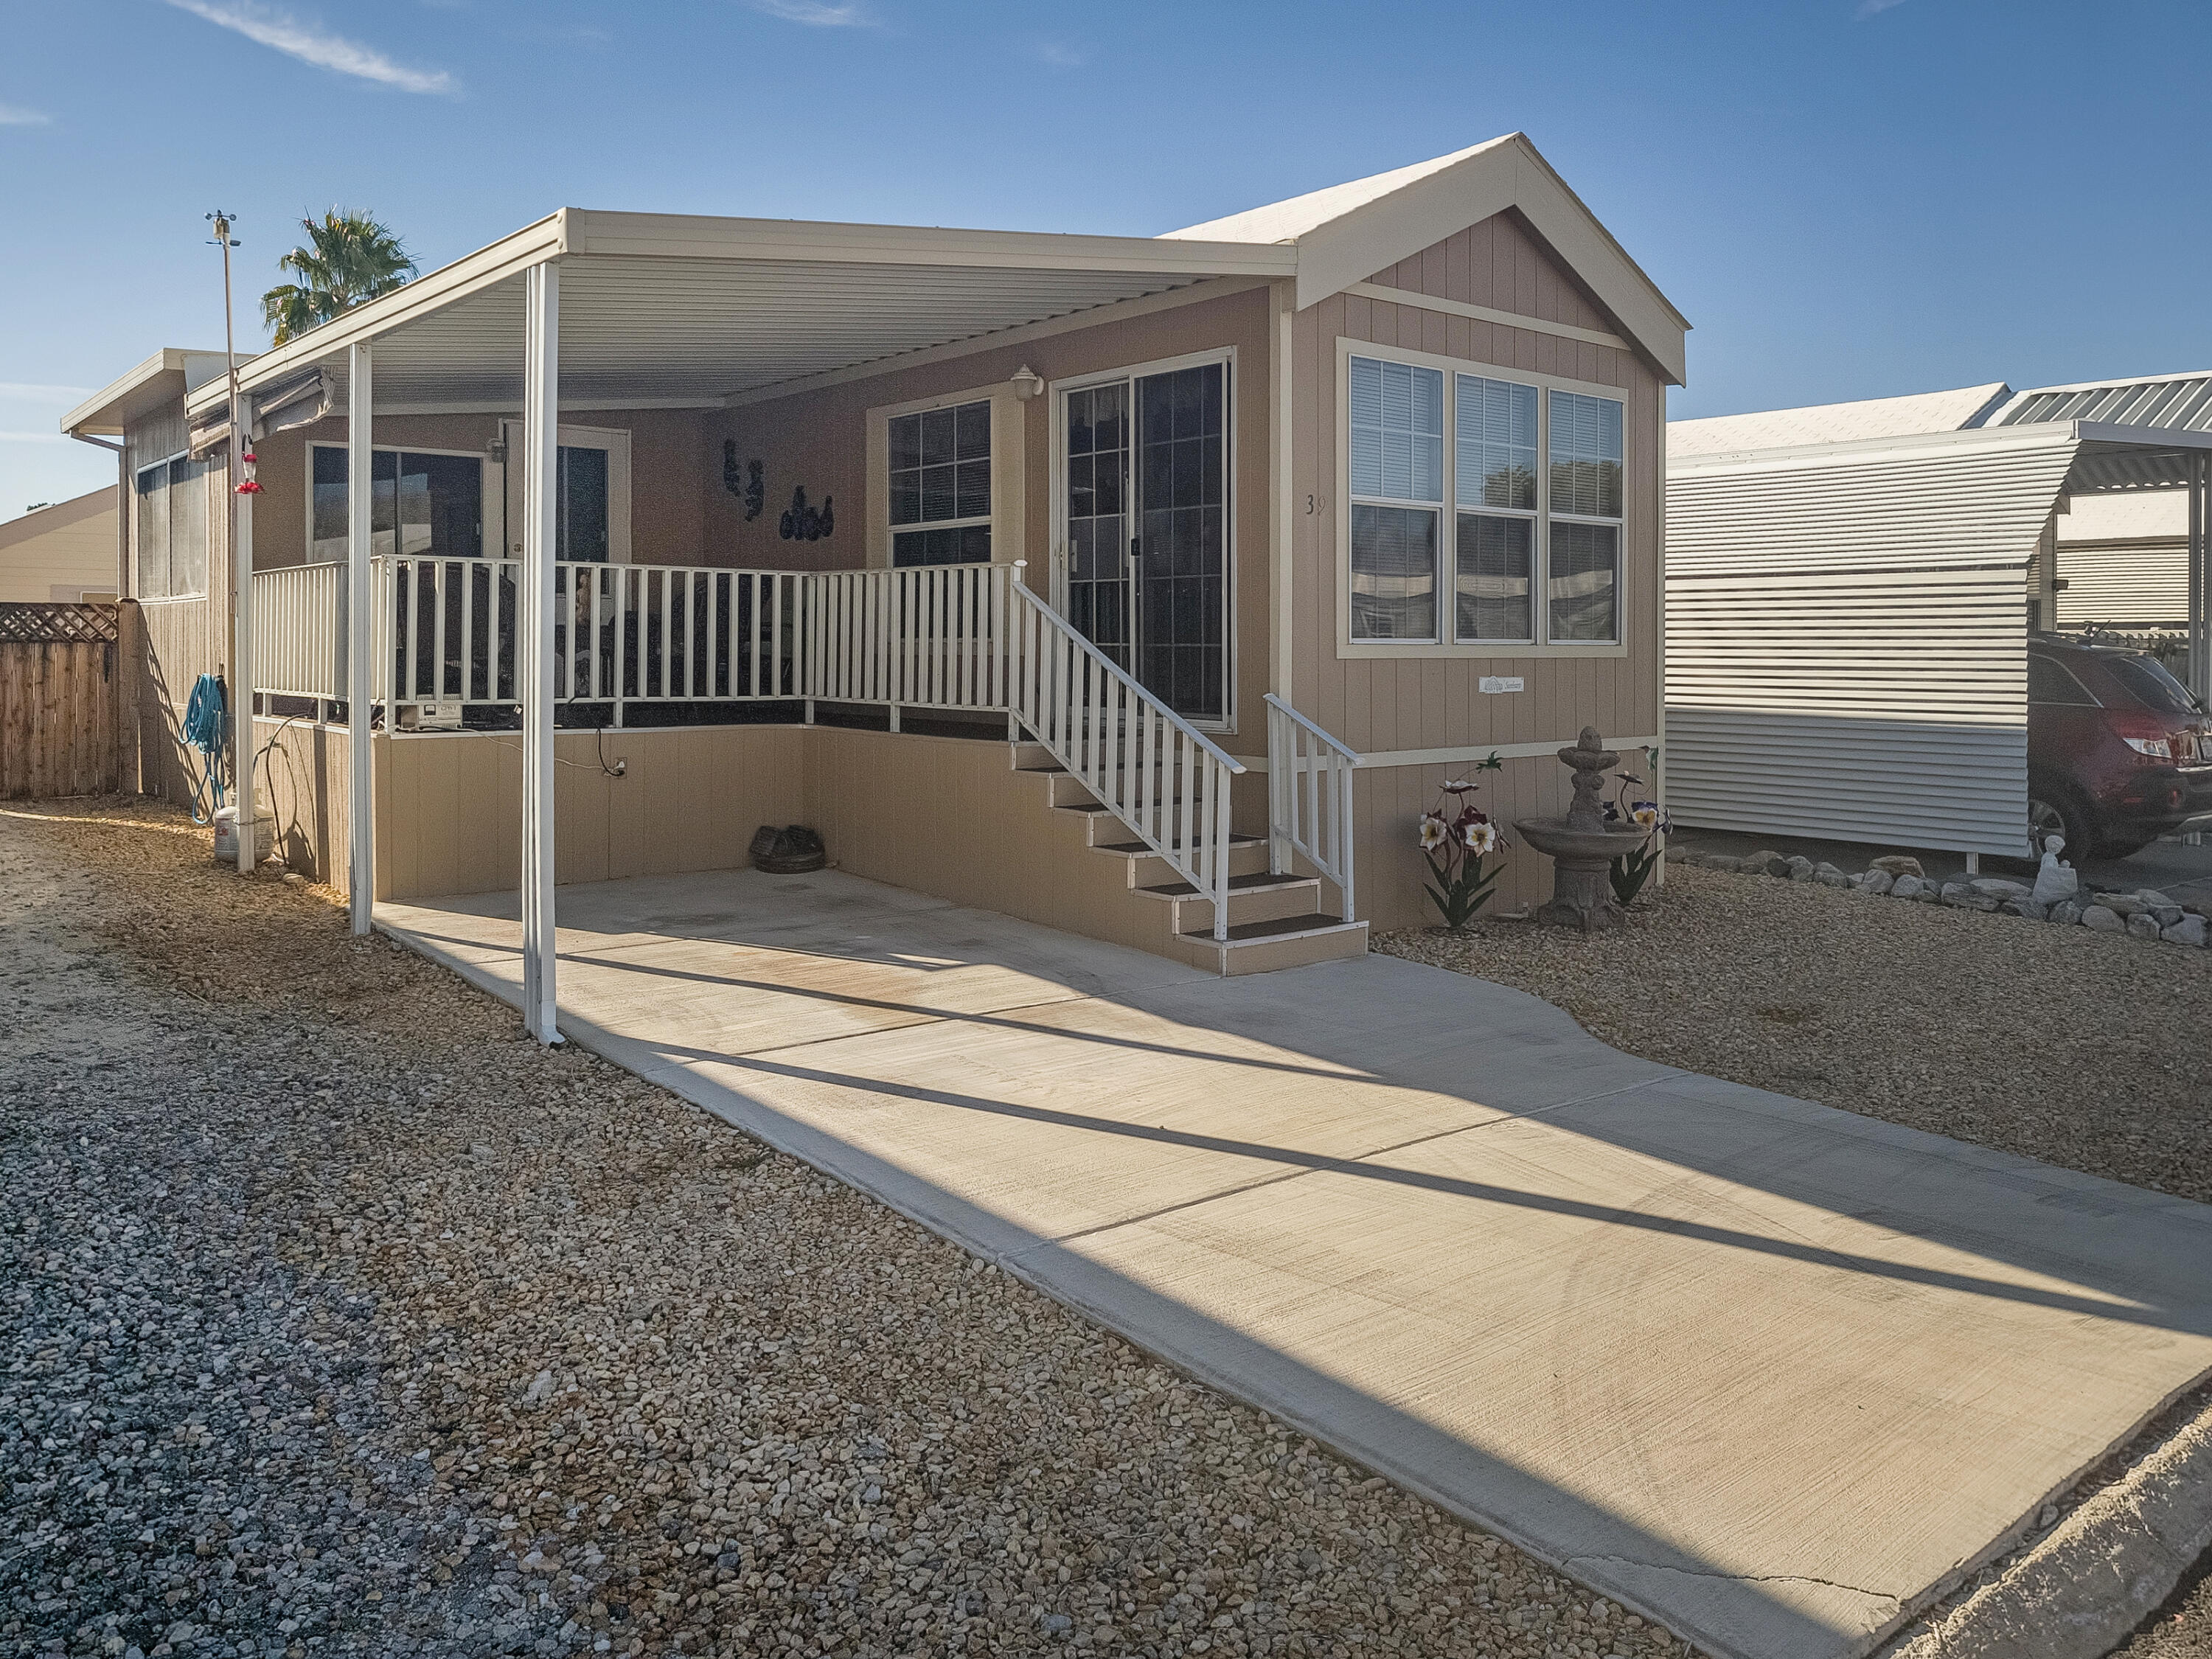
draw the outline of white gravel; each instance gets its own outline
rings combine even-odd
[[[1656,1656],[1689,1650],[1565,1579],[1162,1365],[875,1204],[593,1057],[520,1041],[512,1012],[387,943],[350,940],[326,895],[216,870],[181,821],[158,808],[114,803],[0,814],[0,981],[16,1005],[0,1054],[0,1655],[951,1654]]]
[[[1632,1054],[2148,1188],[2212,1200],[2212,1066],[2204,1034],[2212,998],[2212,952],[1984,913],[1905,902],[1812,884],[1669,866],[1665,887],[1649,886],[1621,929],[1591,937],[1528,922],[1487,919],[1462,938],[1419,930],[1381,937],[1376,948],[1515,986],[1563,1007],[1600,1038]]]

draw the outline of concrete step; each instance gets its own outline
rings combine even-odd
[[[1231,876],[1230,882],[1229,912],[1231,925],[1312,914],[1319,901],[1321,883],[1317,878],[1273,873],[1264,870]],[[1190,883],[1181,880],[1136,889],[1139,896],[1169,907],[1169,925],[1176,934],[1210,933],[1212,919],[1212,901],[1200,895]]]
[[[1130,866],[1130,885],[1134,888],[1167,884],[1181,878],[1178,872],[1159,854],[1139,841],[1097,842],[1087,849],[1096,854],[1127,860]],[[1265,837],[1234,835],[1229,854],[1231,877],[1266,871],[1269,860]],[[1105,820],[1126,837],[1127,831],[1109,816]],[[1094,833],[1101,827],[1093,820]]]
[[[1209,927],[1178,933],[1176,941],[1178,953],[1193,963],[1228,975],[1271,971],[1320,962],[1359,957],[1367,952],[1368,924],[1364,921],[1345,922],[1336,917],[1316,912],[1249,921],[1232,921],[1225,940],[1215,940]]]
[[[1178,933],[1176,941],[1178,954],[1193,963],[1227,975],[1272,971],[1322,962],[1364,956],[1368,947],[1368,923],[1362,921],[1346,922],[1336,917],[1310,912],[1301,915],[1244,922],[1231,922],[1226,940],[1216,940],[1209,929]]]

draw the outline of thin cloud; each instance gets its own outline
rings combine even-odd
[[[0,381],[0,398],[27,400],[64,403],[82,399],[91,395],[91,389],[64,386]]]
[[[753,9],[767,15],[805,26],[825,27],[845,27],[866,26],[872,21],[858,3],[827,3],[823,0],[748,0]]]
[[[35,126],[50,125],[52,118],[46,113],[17,106],[0,103],[0,126]]]
[[[1076,48],[1060,42],[1047,41],[1039,44],[1036,49],[1036,55],[1047,64],[1059,68],[1081,67],[1086,60],[1085,55]]]
[[[309,64],[416,94],[439,94],[453,90],[453,78],[444,70],[420,70],[398,64],[369,46],[319,30],[259,0],[167,0],[168,4]]]
[[[1904,3],[1904,0],[1863,0],[1856,13],[1856,21],[1865,21]]]

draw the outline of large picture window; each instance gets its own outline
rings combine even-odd
[[[1349,636],[1352,641],[1486,646],[1617,643],[1620,638],[1624,405],[1622,400],[1504,377],[1365,355],[1348,355],[1346,397],[1349,499]],[[1452,520],[1448,539],[1442,521],[1448,500]],[[1449,593],[1449,609],[1439,609],[1438,592]]]
[[[377,450],[372,455],[371,550],[374,555],[475,559],[483,553],[483,461],[473,456]],[[319,445],[313,447],[313,556],[319,561],[342,561],[348,556],[348,486],[350,455],[344,447]],[[558,558],[605,557],[605,511],[599,518],[599,553],[557,552]],[[563,449],[561,479],[566,484],[568,452]],[[565,531],[568,518],[564,488],[561,525]]]
[[[1354,640],[1431,641],[1437,638],[1437,525],[1443,497],[1444,454],[1443,376],[1438,369],[1355,356],[1350,372],[1352,635]]]
[[[208,464],[181,456],[139,471],[136,478],[134,514],[137,557],[137,597],[142,599],[198,597],[206,592],[208,558]]]
[[[892,530],[891,561],[895,567],[985,562],[992,559],[991,404],[987,398],[949,407],[893,416],[888,422],[890,523]]]

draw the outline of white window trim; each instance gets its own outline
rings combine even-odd
[[[1549,389],[1524,374],[1480,374],[1462,367],[1447,375],[1447,441],[1450,451],[1445,461],[1450,521],[1439,551],[1439,638],[1455,646],[1474,647],[1494,653],[1507,649],[1524,650],[1540,642],[1543,623],[1539,616],[1544,604],[1545,492],[1547,476],[1545,411]],[[1528,387],[1534,392],[1537,409],[1534,470],[1536,506],[1528,508],[1463,504],[1457,500],[1458,481],[1457,415],[1460,380],[1462,376]],[[1462,514],[1522,520],[1530,524],[1529,633],[1519,637],[1462,641],[1457,637],[1457,522]],[[1450,628],[1442,628],[1445,611],[1450,614]]]
[[[168,593],[150,598],[143,594],[143,550],[140,540],[137,512],[140,497],[137,482],[144,472],[158,468],[167,469],[175,462],[191,459],[189,448],[134,467],[131,471],[132,489],[130,530],[131,556],[130,574],[133,599],[140,604],[203,603],[210,597],[206,586],[195,592],[182,594]],[[212,487],[204,493],[203,508],[207,520],[204,535],[211,558],[214,544],[214,520],[208,504],[213,498]],[[165,558],[169,551],[166,543],[168,481],[164,479]],[[210,466],[204,477],[213,477],[214,469]]]
[[[1625,657],[1629,653],[1626,514],[1636,439],[1630,416],[1630,389],[1478,361],[1443,356],[1340,335],[1336,339],[1335,535],[1336,538],[1337,657],[1340,659],[1407,658],[1474,660]],[[1440,635],[1431,641],[1359,641],[1352,637],[1351,593],[1350,361],[1354,355],[1437,369],[1445,374],[1444,473],[1439,524],[1437,617]],[[1461,374],[1533,386],[1539,393],[1537,527],[1531,576],[1533,641],[1455,641],[1449,638],[1455,590],[1443,578],[1456,567],[1456,384],[1452,376]],[[1620,530],[1616,619],[1620,637],[1611,641],[1551,641],[1548,638],[1548,567],[1550,392],[1556,390],[1599,397],[1623,404],[1623,518],[1618,520],[1559,514],[1565,520],[1615,526]],[[1512,509],[1466,508],[1525,516]]]
[[[1025,411],[1011,383],[1002,381],[866,410],[864,422],[866,466],[866,526],[865,555],[869,568],[890,568],[894,530],[890,523],[888,426],[892,418],[984,400],[990,404],[991,512],[986,519],[971,518],[896,527],[898,532],[988,524],[994,563],[1011,563],[1024,559],[1025,432]]]
[[[1224,718],[1218,721],[1193,720],[1195,729],[1235,734],[1238,730],[1239,653],[1237,525],[1241,500],[1237,465],[1237,413],[1241,381],[1236,346],[1230,345],[1077,374],[1049,381],[1044,395],[1048,403],[1048,495],[1049,507],[1048,536],[1052,560],[1048,586],[1042,573],[1031,573],[1031,585],[1048,594],[1055,608],[1065,611],[1068,536],[1066,509],[1066,394],[1090,386],[1217,363],[1225,366],[1224,423],[1225,511],[1224,526],[1225,584],[1224,596]]]

